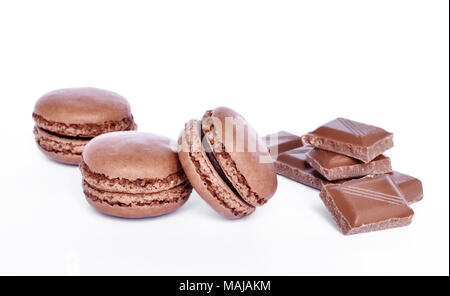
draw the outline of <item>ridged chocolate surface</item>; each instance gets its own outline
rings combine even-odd
[[[338,118],[334,120],[327,123],[313,131],[311,134],[322,137],[336,140],[341,142],[345,142],[356,145],[361,146],[370,146],[374,144],[384,138],[392,134],[380,128],[362,123],[343,118]]]
[[[379,175],[377,176],[371,176],[346,182],[342,184],[328,184],[322,189],[321,197],[334,218],[337,224],[344,234],[352,234],[372,231],[402,226],[404,226],[410,223],[414,213],[407,203],[401,192],[388,175]]]
[[[313,146],[317,148],[342,154],[362,161],[368,163],[381,154],[393,146],[393,135],[383,129],[370,125],[342,118],[338,118],[327,123],[302,137],[304,144]]]
[[[402,193],[409,204],[417,202],[423,199],[423,189],[422,182],[418,179],[414,177],[394,171],[394,172],[389,175],[393,181],[398,187]]]

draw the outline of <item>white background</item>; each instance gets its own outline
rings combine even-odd
[[[448,1],[82,1],[0,1],[0,82],[1,138],[0,274],[95,274],[196,275],[449,275],[449,83]],[[425,199],[412,207],[416,214],[410,227],[347,237],[340,233],[314,190],[280,177],[278,191],[271,201],[249,218],[231,222],[216,215],[195,192],[186,205],[173,214],[154,219],[126,220],[111,218],[97,213],[85,202],[80,185],[81,177],[77,168],[51,162],[40,153],[34,144],[32,113],[35,101],[43,94],[54,89],[73,86],[92,86],[114,90],[128,98],[140,130],[177,137],[185,122],[192,118],[200,118],[207,109],[223,105],[234,108],[248,119],[261,135],[284,129],[301,135],[339,116],[380,126],[394,133],[395,147],[387,153],[392,157],[394,169],[420,178],[424,183]]]

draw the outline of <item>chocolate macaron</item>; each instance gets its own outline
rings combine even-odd
[[[33,118],[36,124],[34,130],[36,141],[41,151],[50,158],[61,163],[72,164],[79,164],[82,158],[81,156],[84,147],[91,139],[99,135],[110,132],[121,131],[135,130],[136,126],[131,113],[130,106],[126,99],[118,94],[110,91],[94,88],[68,88],[50,92],[41,97],[36,103],[33,114]]]
[[[190,196],[192,188],[183,171],[177,155],[176,143],[167,138],[150,133],[132,132],[114,132],[97,137],[88,143],[83,152],[83,160],[79,166],[83,177],[83,190],[89,204],[102,213],[113,216],[127,218],[141,218],[159,216],[174,211],[184,204]]]
[[[252,214],[256,207],[264,205],[275,193],[277,186],[277,179],[268,149],[256,132],[243,117],[236,112],[228,108],[220,107],[205,113],[202,121],[192,120],[187,123],[179,138],[179,157],[187,177],[194,188],[203,199],[214,209],[227,218],[240,218]]]

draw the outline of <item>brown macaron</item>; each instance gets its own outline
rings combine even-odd
[[[118,94],[110,91],[94,88],[68,88],[53,91],[42,96],[35,105],[33,114],[33,118],[36,124],[34,130],[36,141],[41,151],[50,158],[56,161],[67,164],[79,164],[81,160],[81,156],[84,146],[93,138],[99,135],[109,132],[135,130],[136,126],[131,113],[130,106],[126,99]]]
[[[192,120],[186,124],[185,129],[180,135],[179,142],[179,157],[187,177],[196,191],[212,208],[227,218],[240,218],[252,214],[256,207],[264,205],[275,193],[277,186],[277,179],[268,149],[256,132],[243,117],[236,112],[226,107],[221,107],[206,112],[201,122],[197,120]]]
[[[95,138],[87,144],[83,152],[83,160],[79,166],[83,177],[83,190],[89,204],[102,213],[113,216],[127,218],[141,218],[159,216],[174,211],[184,204],[190,196],[192,188],[183,171],[176,152],[176,144],[169,139],[161,136],[146,133],[132,132],[116,132],[105,134]]]

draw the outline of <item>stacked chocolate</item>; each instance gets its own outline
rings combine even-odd
[[[408,205],[423,199],[422,185],[420,180],[392,170],[390,158],[382,154],[393,146],[393,134],[377,127],[342,118],[338,118],[301,137],[283,131],[266,137],[267,144],[275,161],[275,166],[277,173],[301,183],[323,191],[319,194],[325,205],[333,216],[337,224],[344,234],[353,234],[409,225],[414,213]]]

